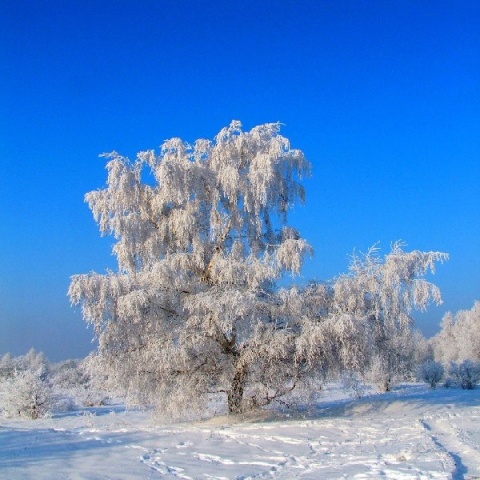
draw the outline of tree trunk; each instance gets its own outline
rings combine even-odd
[[[384,380],[383,386],[384,392],[388,392],[391,391],[391,384],[392,382],[390,376],[388,378]]]
[[[233,378],[230,390],[228,392],[228,408],[229,414],[237,414],[243,412],[243,396],[248,374],[247,372],[247,368],[244,364],[236,367],[234,378]]]

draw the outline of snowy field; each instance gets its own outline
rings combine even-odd
[[[349,399],[332,387],[325,392],[324,401],[313,411],[288,415],[265,413],[242,418],[221,417],[209,421],[169,425],[156,425],[147,411],[126,411],[119,405],[73,412],[35,421],[0,419],[0,476],[1,480],[28,479],[66,480],[73,479],[103,480],[108,479],[266,479],[451,479],[455,480],[480,478],[480,389],[470,391],[440,388],[434,392],[422,385],[405,385],[388,394],[369,395],[359,400]]]

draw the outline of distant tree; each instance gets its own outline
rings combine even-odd
[[[419,330],[414,330],[413,334],[414,350],[414,365],[418,366],[426,362],[434,360],[433,348],[431,343],[431,339],[427,339]]]
[[[440,332],[432,339],[432,343],[435,359],[446,365],[452,362],[461,362],[468,359],[474,362],[480,362],[480,302],[476,301],[471,310],[461,310],[454,314],[447,312],[442,319]]]
[[[7,353],[3,355],[0,359],[0,380],[7,378],[12,377],[15,371],[16,367],[16,362],[14,358],[8,351]]]
[[[43,352],[37,352],[33,347],[24,355],[14,357],[9,353],[4,354],[0,360],[0,377],[12,377],[15,371],[24,371],[28,370],[33,371],[40,371],[43,377],[47,377],[50,367],[50,363]]]
[[[244,133],[239,122],[233,122],[218,134],[214,142],[199,140],[192,146],[178,139],[165,141],[158,156],[153,151],[141,152],[134,163],[116,153],[109,154],[107,188],[86,194],[86,199],[103,234],[112,234],[117,241],[113,249],[119,268],[118,273],[79,275],[72,277],[69,293],[72,303],[82,305],[84,318],[94,326],[99,342],[99,357],[114,384],[142,403],[155,402],[164,407],[192,408],[211,392],[225,393],[229,413],[238,413],[252,406],[268,403],[294,387],[297,373],[294,361],[296,323],[288,303],[275,291],[275,282],[286,272],[299,273],[304,256],[312,250],[294,229],[286,226],[287,212],[296,200],[303,200],[305,192],[297,180],[311,168],[301,151],[291,149],[288,140],[279,134],[280,124],[264,124]]]
[[[71,359],[60,362],[51,366],[50,380],[57,394],[64,401],[58,403],[60,408],[62,403],[64,408],[69,409],[79,405],[90,407],[105,404],[108,399],[108,395],[105,390],[104,380],[99,372],[92,373],[90,366],[91,356],[81,360],[75,360]]]
[[[43,352],[38,352],[32,347],[26,354],[22,356],[16,357],[17,369],[25,371],[27,370],[38,373],[44,379],[48,376],[50,368],[50,363],[47,358]]]

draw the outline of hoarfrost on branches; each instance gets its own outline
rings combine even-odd
[[[192,146],[178,139],[166,140],[157,156],[153,151],[141,152],[133,163],[114,152],[109,155],[107,188],[88,193],[86,199],[103,234],[112,234],[117,241],[112,250],[118,259],[118,273],[78,275],[72,278],[69,294],[73,304],[81,303],[85,319],[93,324],[99,340],[99,355],[113,383],[122,386],[131,400],[143,403],[154,402],[166,409],[187,403],[190,409],[206,399],[210,393],[225,393],[229,412],[239,412],[250,406],[267,403],[295,384],[290,311],[274,289],[274,283],[284,272],[299,273],[304,258],[312,249],[295,230],[286,226],[287,211],[295,201],[304,199],[303,187],[297,181],[311,169],[302,152],[291,148],[287,139],[279,134],[279,124],[264,124],[244,133],[239,122],[234,121],[217,135],[214,142],[199,140]],[[154,186],[141,181],[145,168],[154,176]]]
[[[303,308],[309,319],[297,341],[298,351],[308,362],[315,363],[319,369],[333,371],[349,370],[369,374],[369,380],[379,385],[382,390],[389,390],[395,378],[404,376],[414,369],[416,336],[412,329],[413,322],[411,315],[413,309],[424,310],[430,302],[441,303],[440,290],[422,277],[429,271],[434,271],[435,262],[447,261],[448,255],[438,252],[404,251],[402,242],[392,244],[391,252],[382,258],[375,245],[364,254],[353,254],[348,274],[341,275],[328,287],[324,285],[314,285],[303,294]]]
[[[447,365],[451,362],[461,362],[465,360],[471,360],[475,362],[480,362],[480,301],[476,301],[470,310],[460,310],[454,314],[447,312],[442,319],[440,332],[432,339],[432,343],[436,360],[437,360]]]
[[[0,382],[0,409],[6,417],[23,417],[33,419],[37,419],[48,414],[55,404],[52,388],[49,382],[42,378],[42,369],[36,371],[30,370],[16,370],[13,375]]]
[[[288,140],[279,134],[280,124],[264,124],[245,132],[236,120],[219,132],[214,141],[197,140],[192,146],[176,138],[164,142],[158,155],[154,151],[140,152],[134,162],[114,152],[107,155],[107,187],[85,195],[102,235],[112,235],[116,240],[113,251],[118,261],[118,272],[72,276],[69,292],[72,303],[81,305],[85,320],[93,324],[99,343],[96,361],[114,388],[122,388],[130,403],[153,404],[170,417],[182,411],[203,412],[210,395],[223,395],[229,414],[268,404],[317,378],[347,370],[361,372],[378,358],[386,367],[385,389],[391,384],[391,376],[406,366],[411,356],[401,355],[411,338],[411,310],[425,308],[430,301],[440,302],[440,291],[422,277],[447,255],[435,252],[403,252],[401,243],[395,243],[390,254],[382,260],[375,247],[363,256],[353,256],[350,272],[329,283],[278,289],[276,283],[285,273],[298,274],[311,248],[296,230],[287,225],[287,212],[296,201],[304,201],[304,191],[299,181],[311,169],[302,152],[291,148]],[[144,183],[145,170],[154,181]]]

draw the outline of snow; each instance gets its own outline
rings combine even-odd
[[[322,402],[309,411],[286,413],[268,411],[241,417],[219,417],[206,421],[159,426],[149,411],[125,410],[121,405],[101,407],[72,412],[34,421],[0,419],[0,479],[86,479],[90,480],[121,479],[284,479],[451,479],[455,480],[480,478],[480,390],[445,389],[429,390],[424,384],[407,384],[387,394],[372,394],[360,399],[349,399],[336,385],[326,388]]]

